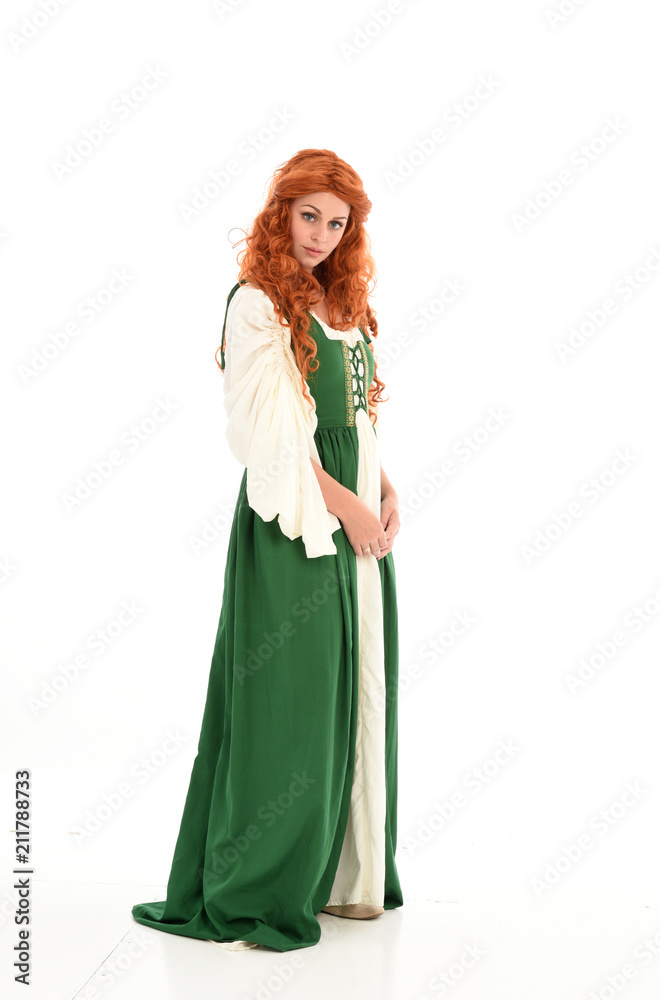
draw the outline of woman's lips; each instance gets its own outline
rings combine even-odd
[[[304,247],[305,250],[313,256],[319,256],[323,251],[307,247]]]

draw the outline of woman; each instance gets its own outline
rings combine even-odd
[[[200,736],[164,901],[138,904],[131,910],[137,922],[172,933],[207,939],[235,949],[264,945],[280,951],[311,946],[320,940],[319,912],[364,919],[403,904],[394,855],[396,845],[398,632],[392,544],[399,528],[397,495],[380,465],[376,420],[383,382],[376,376],[372,342],[378,325],[367,298],[374,268],[364,224],[371,206],[356,172],[330,150],[302,150],[274,172],[266,201],[239,253],[239,282],[229,293],[220,349],[229,446],[244,468],[228,546],[223,598]]]

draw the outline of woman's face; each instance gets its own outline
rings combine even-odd
[[[327,258],[341,240],[350,214],[350,205],[329,191],[317,192],[294,199],[290,205],[290,234],[292,238],[292,252],[301,266],[311,272],[318,263]]]

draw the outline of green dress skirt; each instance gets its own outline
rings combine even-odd
[[[227,551],[222,604],[198,745],[171,866],[165,900],[135,904],[131,912],[138,923],[170,933],[220,942],[247,941],[283,951],[315,945],[322,934],[317,916],[331,898],[346,833],[356,768],[356,735],[359,726],[361,654],[357,559],[368,558],[376,563],[381,585],[384,675],[384,850],[380,895],[385,911],[403,904],[396,864],[398,627],[394,563],[391,552],[377,561],[374,556],[356,557],[342,527],[332,533],[336,554],[308,558],[301,537],[287,538],[276,520],[264,521],[248,503],[245,468],[239,490]],[[359,442],[355,411],[366,408],[366,396],[375,368],[367,337],[352,350],[310,313],[310,332],[317,344],[319,368],[306,380],[315,403],[318,422],[314,437],[323,469],[357,495]]]

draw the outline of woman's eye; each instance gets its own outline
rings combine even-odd
[[[331,225],[335,230],[343,228],[343,223],[337,220],[332,220]],[[305,212],[301,212],[303,219],[308,220],[312,220],[316,218],[313,213]]]

